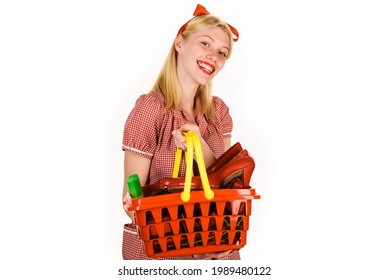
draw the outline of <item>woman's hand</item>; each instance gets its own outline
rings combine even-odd
[[[123,200],[123,207],[124,207],[127,212],[129,210],[127,210],[131,205],[131,198],[128,192],[124,195]]]
[[[128,216],[133,220],[134,216],[134,215],[133,211],[129,211],[127,210],[131,205],[131,198],[128,192],[124,195],[123,202],[123,207]]]
[[[187,147],[186,139],[184,135],[183,136],[183,132],[190,131],[190,130],[195,131],[198,135],[200,140],[203,157],[204,159],[205,167],[208,167],[216,158],[208,145],[202,137],[198,126],[193,124],[184,124],[184,125],[178,128],[172,132],[172,134],[175,140],[176,147],[181,150],[186,151]],[[195,160],[197,160],[195,154]]]
[[[207,253],[203,254],[193,255],[191,256],[195,259],[201,259],[206,258],[217,259],[222,258],[227,256],[233,252],[233,250],[229,250],[229,251],[218,252],[214,253]]]
[[[230,250],[226,251],[213,253],[208,253],[192,255],[183,256],[179,256],[175,257],[175,259],[180,260],[190,260],[201,259],[205,259],[209,258],[212,259],[216,259],[223,258],[227,256],[233,252],[235,252],[235,250]]]
[[[172,134],[174,138],[176,146],[179,149],[186,151],[187,147],[186,139],[184,135],[183,136],[183,132],[191,131],[191,130],[196,132],[201,140],[201,135],[200,130],[198,126],[194,124],[184,124],[183,126],[176,128],[178,129],[173,130]]]

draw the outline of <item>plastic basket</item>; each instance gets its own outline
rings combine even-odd
[[[237,189],[215,190],[213,199],[209,200],[205,198],[202,191],[192,191],[190,201],[184,203],[181,199],[180,193],[169,194],[132,200],[132,205],[129,210],[135,210],[134,222],[138,225],[138,233],[143,241],[145,254],[151,257],[161,257],[208,253],[242,248],[246,245],[247,237],[247,231],[249,227],[249,217],[251,213],[251,205],[252,199],[259,199],[259,195],[255,194],[255,189]]]
[[[245,246],[247,241],[247,232],[249,228],[249,217],[251,213],[251,203],[253,199],[259,199],[260,197],[253,188],[235,189],[216,189],[212,190],[206,185],[204,172],[205,168],[199,163],[200,176],[203,172],[202,180],[204,191],[199,190],[190,192],[190,180],[186,180],[186,184],[182,193],[173,193],[130,200],[132,201],[127,210],[134,211],[134,222],[138,228],[138,233],[144,244],[144,253],[150,257],[162,257],[197,254],[239,249]],[[188,151],[186,177],[191,177],[192,169],[189,161],[193,160],[192,144],[198,149],[200,145],[194,134],[187,134]],[[198,162],[202,157],[201,153],[196,153]],[[175,176],[178,163],[176,159],[175,166]],[[191,136],[194,141],[189,140]]]

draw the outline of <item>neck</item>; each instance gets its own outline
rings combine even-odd
[[[182,91],[181,100],[181,105],[184,110],[189,114],[193,116],[194,114],[194,102],[195,92],[188,92]]]
[[[181,105],[184,110],[188,113],[193,116],[194,114],[194,100],[197,90],[199,86],[199,83],[193,80],[193,78],[187,73],[185,69],[182,65],[182,60],[181,62],[180,57],[178,57],[177,64],[177,74],[181,87]]]
[[[193,116],[194,114],[194,100],[197,90],[199,86],[198,84],[193,83],[193,81],[185,81],[187,80],[179,78],[181,86],[181,105],[184,110],[188,113]]]

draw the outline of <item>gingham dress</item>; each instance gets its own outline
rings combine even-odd
[[[227,106],[219,97],[213,97],[213,105],[215,109],[216,122],[213,124],[208,123],[204,116],[199,116],[195,119],[189,115],[181,108],[176,111],[169,110],[165,108],[165,102],[163,96],[158,93],[153,91],[148,94],[141,95],[136,102],[135,106],[129,115],[125,124],[122,147],[123,150],[129,150],[145,157],[151,159],[150,171],[148,184],[152,184],[160,181],[161,179],[172,176],[176,149],[172,131],[181,126],[187,123],[199,125],[201,135],[217,158],[224,152],[224,137],[231,137],[232,125],[232,120]],[[181,165],[179,176],[184,176],[186,163],[183,157]]]
[[[204,116],[201,115],[194,118],[189,115],[180,107],[175,111],[170,110],[165,107],[165,101],[162,95],[154,91],[140,96],[126,121],[124,129],[122,147],[123,151],[128,150],[150,159],[151,163],[148,181],[147,184],[158,183],[161,179],[172,176],[176,149],[172,131],[181,126],[188,123],[198,125],[202,137],[206,142],[216,157],[218,157],[224,153],[224,138],[231,137],[232,125],[232,119],[230,115],[228,107],[221,98],[214,96],[213,99],[216,121],[212,124],[207,122]],[[123,233],[123,259],[149,259],[143,252],[141,241],[138,237],[134,225],[126,224]],[[179,176],[185,176],[185,158],[183,157],[181,161]],[[239,259],[239,253],[237,252],[224,259]],[[194,170],[195,175],[198,173]]]

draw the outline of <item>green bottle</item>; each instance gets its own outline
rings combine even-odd
[[[141,186],[138,174],[133,174],[126,180],[128,188],[131,198],[133,198],[134,199],[143,197],[142,187]]]

